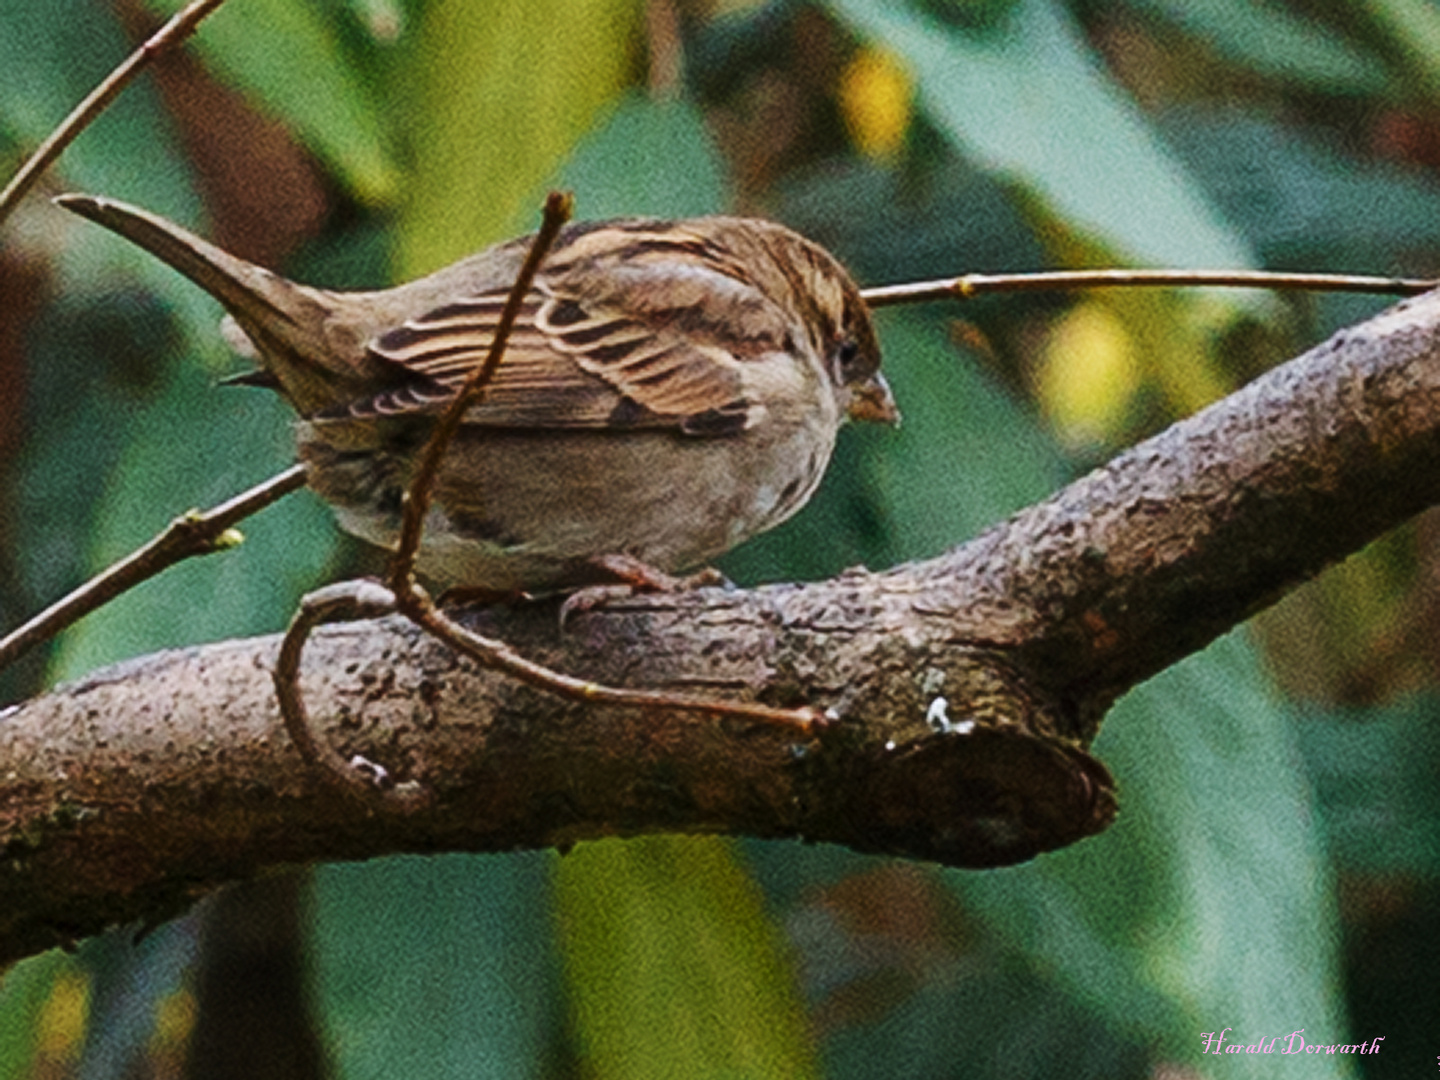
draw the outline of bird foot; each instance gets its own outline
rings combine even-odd
[[[571,618],[597,609],[612,601],[642,593],[690,591],[701,588],[727,585],[724,575],[713,568],[706,568],[691,575],[681,577],[666,573],[629,555],[592,556],[591,565],[614,578],[613,582],[583,587],[567,597],[560,609],[560,623],[562,630]]]

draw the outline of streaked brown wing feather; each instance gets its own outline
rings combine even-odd
[[[480,403],[467,411],[467,424],[542,428],[671,427],[697,434],[722,434],[743,429],[750,417],[735,359],[718,346],[697,343],[674,329],[650,326],[626,314],[537,290],[525,301],[502,360]],[[370,346],[371,354],[396,364],[405,373],[397,387],[346,409],[348,416],[388,416],[439,411],[488,353],[507,295],[488,293],[444,305],[377,338]]]
[[[663,416],[679,418],[742,406],[742,383],[733,357],[719,346],[703,343],[669,328],[646,325],[633,316],[585,306],[572,299],[551,296],[536,313],[535,324],[558,351],[570,356],[578,366],[650,411]]]

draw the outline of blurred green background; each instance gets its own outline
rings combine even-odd
[[[0,982],[0,1080],[27,1077],[1084,1077],[1415,1076],[1440,1054],[1440,863],[1436,695],[1440,520],[1428,514],[1120,702],[1095,749],[1117,774],[1124,812],[1108,834],[1019,868],[971,874],[793,844],[659,837],[508,857],[409,858],[300,871],[233,889],[136,943],[122,932],[14,966]],[[834,249],[867,285],[988,271],[1091,265],[1241,266],[1437,275],[1440,260],[1440,8],[1426,0],[652,0],[234,0],[80,138],[49,183],[133,200],[199,228],[233,251],[317,284],[372,287],[416,275],[534,224],[547,187],[573,187],[580,217],[729,211],[776,216]],[[802,579],[933,555],[1383,303],[1373,299],[1209,291],[1001,298],[882,312],[886,366],[907,420],[900,432],[846,431],[823,490],[801,516],[724,561],[737,581]],[[215,334],[216,306],[151,259],[32,196],[0,237],[0,624],[11,626],[193,505],[213,504],[288,463],[287,415],[262,393],[214,387],[236,365]],[[181,567],[112,605],[0,680],[6,702],[120,658],[174,645],[278,630],[305,589],[372,563],[304,492],[247,523],[241,549]],[[137,0],[0,0],[0,166],[4,175],[173,6]],[[1292,1031],[1328,1045],[1386,1038],[1378,1055],[1279,1056]],[[1204,1033],[1228,1028],[1231,1044],[1281,1037],[1270,1055],[1201,1056]]]

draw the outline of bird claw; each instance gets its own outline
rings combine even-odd
[[[594,556],[590,561],[591,565],[615,578],[614,582],[588,586],[575,591],[562,603],[559,616],[562,631],[572,617],[590,612],[611,602],[643,593],[687,592],[702,588],[729,585],[721,571],[708,567],[688,576],[678,577],[664,572],[634,557],[625,555]]]
[[[613,600],[623,599],[635,594],[637,590],[634,586],[626,584],[611,584],[585,587],[569,595],[562,604],[559,611],[559,622],[561,630],[565,629],[569,620],[575,616],[587,613]]]

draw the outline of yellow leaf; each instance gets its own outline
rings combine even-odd
[[[51,1062],[72,1062],[78,1060],[84,1041],[89,1009],[89,979],[81,973],[71,972],[58,977],[36,1021],[35,1050],[36,1059]]]
[[[852,140],[858,149],[867,156],[883,160],[893,158],[902,147],[912,112],[913,85],[910,76],[893,53],[881,48],[867,47],[858,51],[841,75],[838,92],[841,111]]]
[[[1087,301],[1073,308],[1052,332],[1042,352],[1039,385],[1040,402],[1065,441],[1078,446],[1105,444],[1121,426],[1132,398],[1140,385],[1142,372],[1133,342],[1124,322],[1105,305]]]
[[[197,1015],[197,1004],[194,994],[188,989],[183,988],[164,997],[157,1003],[153,1033],[150,1042],[151,1053],[181,1052],[187,1045],[194,1030]]]

